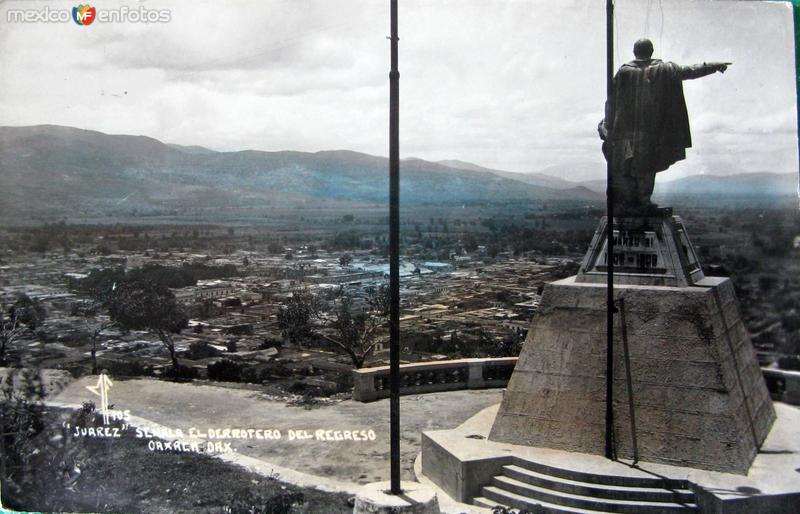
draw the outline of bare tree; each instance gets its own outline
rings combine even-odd
[[[120,270],[102,270],[94,272],[92,277],[82,288],[83,292],[88,293],[89,297],[86,301],[74,307],[73,314],[84,317],[87,332],[89,336],[91,347],[90,351],[92,363],[92,374],[97,374],[98,370],[97,361],[97,346],[100,334],[105,330],[117,324],[107,316],[112,296],[116,289],[116,285],[124,280],[124,273]]]
[[[96,354],[99,339],[102,332],[116,325],[114,321],[105,315],[104,312],[108,307],[105,302],[94,299],[78,307],[74,313],[85,318],[85,324],[91,345],[90,351],[92,363],[92,374],[97,374],[98,370]]]

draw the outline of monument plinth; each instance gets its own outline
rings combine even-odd
[[[693,285],[704,277],[697,255],[690,241],[682,220],[679,216],[673,216],[670,208],[661,208],[646,216],[615,218],[613,238],[614,242],[614,284],[681,286]],[[607,218],[603,217],[597,229],[576,280],[582,282],[606,284],[608,264],[607,237]]]
[[[682,220],[651,202],[656,175],[684,158],[692,144],[682,82],[725,71],[731,63],[705,63],[688,66],[653,59],[653,42],[642,38],[633,45],[636,59],[623,65],[609,82],[604,118],[597,127],[607,165],[609,211],[621,217],[601,221],[577,276],[548,284],[497,413],[483,411],[455,430],[423,432],[420,473],[454,498],[486,507],[497,505],[548,512],[701,512],[706,513],[797,512],[800,505],[795,428],[797,412],[780,407],[777,419],[729,278],[705,277]],[[608,267],[614,265],[613,362],[607,363]],[[618,459],[639,459],[638,466],[605,458],[607,436]],[[607,398],[608,363],[613,371],[613,394]],[[607,430],[606,407],[613,411],[613,422]]]
[[[615,300],[624,299],[622,309],[615,315],[614,366],[614,442],[619,458],[633,458],[633,432],[630,421],[633,412],[639,460],[734,473],[746,474],[776,417],[747,331],[743,323],[730,279],[705,276],[680,218],[662,210],[663,215],[616,219],[614,224]],[[605,450],[606,308],[607,222],[602,220],[578,275],[547,285],[488,439],[506,443],[603,455]],[[627,342],[628,356],[626,360],[623,342]],[[627,395],[631,389],[633,410]]]

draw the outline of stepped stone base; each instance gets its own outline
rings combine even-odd
[[[619,476],[606,476],[579,472],[543,465],[534,461],[517,459],[514,464],[504,466],[501,474],[493,477],[490,484],[482,488],[482,496],[474,498],[473,503],[480,506],[491,508],[497,505],[536,512],[537,508],[543,512],[593,514],[597,513],[662,514],[697,512],[695,496],[686,481],[657,478],[644,479]]]
[[[782,514],[800,511],[800,441],[797,435],[800,424],[800,409],[779,402],[774,405],[778,416],[747,476],[646,462],[633,467],[628,460],[612,461],[598,455],[500,443],[486,439],[496,417],[499,405],[488,407],[454,429],[422,432],[421,451],[414,470],[420,480],[434,488],[443,507],[459,501],[463,504],[447,508],[447,512],[471,512],[465,503],[491,508],[498,505],[545,513],[588,513],[631,512],[638,514],[650,512],[697,512],[703,514]]]
[[[614,297],[624,299],[638,449],[641,460],[745,475],[775,420],[775,413],[729,279],[710,277],[686,287],[617,285]],[[605,416],[606,292],[605,284],[577,283],[574,276],[546,285],[540,306],[488,438],[492,441],[602,455],[604,451]],[[614,407],[616,452],[621,459],[633,457],[625,364],[619,315],[615,315]]]

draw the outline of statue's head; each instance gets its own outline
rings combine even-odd
[[[636,59],[650,59],[652,55],[654,50],[652,42],[648,39],[644,38],[636,41],[634,45],[633,51]]]

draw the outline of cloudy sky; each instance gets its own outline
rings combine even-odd
[[[218,150],[302,150],[346,149],[387,156],[388,80],[388,0],[150,0],[91,4],[104,9],[122,5],[170,10],[170,23],[158,23],[10,23],[7,18],[8,9],[71,9],[77,2],[0,0],[0,125],[60,124],[115,133],[148,135],[166,142],[203,145]],[[605,97],[605,12],[601,0],[400,0],[401,156],[434,160],[459,159],[498,169],[523,172],[548,170],[573,179],[603,178],[605,172],[596,133]],[[735,62],[729,71],[684,84],[695,144],[687,160],[671,169],[668,179],[695,173],[725,174],[758,171],[790,172],[798,169],[791,10],[785,2],[686,0],[617,0],[617,64],[630,60],[632,43],[642,35],[653,39],[657,56],[683,64],[719,60]]]

